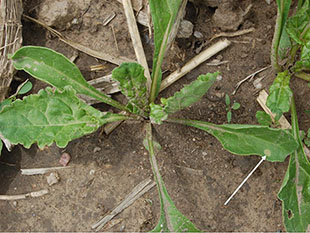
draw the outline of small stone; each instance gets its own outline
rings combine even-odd
[[[60,158],[59,163],[63,166],[67,166],[71,158],[71,156],[67,153],[63,153]]]
[[[193,30],[194,26],[191,22],[187,20],[182,20],[180,24],[179,29],[177,36],[179,38],[188,38],[193,34]]]
[[[46,179],[47,177],[47,182],[49,186],[51,186],[59,182],[60,178],[58,174],[58,173],[55,172],[51,172],[50,175],[47,176]]]
[[[225,95],[225,93],[223,92],[217,92],[216,91],[215,96],[219,98],[223,98]]]
[[[218,75],[216,79],[217,81],[221,81],[223,79],[222,75]]]
[[[89,173],[90,175],[94,175],[95,174],[95,170],[93,169],[91,169]]]
[[[95,153],[101,151],[101,148],[99,147],[95,147],[93,151]]]
[[[194,37],[196,37],[198,39],[202,39],[203,38],[203,34],[202,33],[198,31],[194,31],[194,35],[193,33]]]
[[[208,155],[207,154],[207,152],[203,151],[202,154],[204,156]]]
[[[17,201],[13,201],[13,203],[12,203],[14,207],[17,207]]]

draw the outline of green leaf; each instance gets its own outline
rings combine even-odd
[[[13,144],[21,144],[28,148],[36,142],[40,148],[51,145],[55,141],[59,147],[64,147],[72,140],[93,132],[99,128],[103,124],[114,121],[128,119],[125,116],[111,113],[103,113],[88,105],[75,96],[75,92],[71,86],[67,86],[62,91],[58,90],[54,91],[49,87],[34,95],[30,95],[21,100],[17,100],[10,105],[4,108],[0,113],[0,132],[4,138],[8,140]]]
[[[163,107],[159,105],[157,105],[153,103],[151,103],[150,105],[151,113],[150,111],[150,116],[151,122],[156,124],[160,124],[165,120],[168,118],[168,114],[165,112]]]
[[[276,121],[280,118],[282,114],[289,111],[291,99],[292,97],[292,92],[289,86],[290,79],[291,77],[287,70],[286,71],[279,73],[278,74],[273,83],[270,87],[269,94],[266,105],[269,107],[272,112],[276,114]]]
[[[305,41],[303,40],[304,32],[304,31],[308,25],[309,28],[310,15],[309,0],[306,0],[303,5],[297,12],[296,14],[291,17],[287,20],[286,30],[290,37],[297,43],[301,45],[305,45]]]
[[[279,44],[279,50],[278,52],[280,59],[284,59],[287,58],[287,57],[292,46],[292,44],[289,36],[287,32],[285,31],[287,30],[283,30]]]
[[[27,81],[20,89],[17,94],[22,95],[27,93],[31,90],[33,86],[31,82],[29,81]]]
[[[0,104],[0,112],[4,107],[5,106],[6,106],[12,103],[13,100],[10,98],[3,100]]]
[[[160,200],[160,218],[158,223],[152,232],[200,232],[189,219],[185,217],[176,207],[169,195],[166,188],[160,173],[156,159],[155,155],[156,153],[155,149],[155,144],[152,138],[152,133],[151,124],[147,124],[146,139],[147,143],[146,148],[149,152],[152,169],[157,186]]]
[[[232,118],[232,113],[233,112],[229,111],[227,113],[227,122],[230,123]]]
[[[231,101],[230,103],[230,98],[228,94],[225,94],[225,103],[227,107],[230,106],[230,105]]]
[[[214,72],[216,73],[209,73],[205,75],[201,75],[194,81],[188,85],[184,86],[179,92],[177,92],[171,97],[167,99],[162,98],[161,101],[164,106],[164,111],[169,114],[171,114],[187,107],[198,101],[208,90],[212,85],[215,82],[216,78],[219,74],[219,72]]]
[[[2,151],[3,145],[3,143],[1,139],[0,142],[0,156]]]
[[[292,128],[293,134],[299,145],[298,149],[291,154],[288,169],[285,176],[280,190],[278,196],[282,203],[282,211],[284,219],[284,223],[285,227],[288,232],[309,232],[310,226],[310,164],[305,153],[304,154],[303,145],[299,136],[299,130],[295,104],[293,99],[291,108],[292,114]]]
[[[188,125],[205,131],[211,134],[217,138],[225,149],[232,153],[240,155],[258,155],[262,157],[266,155],[266,159],[273,162],[278,161],[284,161],[287,155],[296,150],[298,146],[294,138],[289,132],[285,130],[269,128],[265,126],[253,125],[244,125],[232,124],[216,125],[211,123],[193,120],[173,119],[169,119],[166,121]]]
[[[234,110],[238,110],[240,107],[241,106],[240,103],[236,102],[234,104],[233,102],[232,109]]]
[[[140,65],[136,63],[123,63],[117,68],[113,70],[112,75],[113,79],[119,82],[120,87],[121,91],[128,99],[128,103],[127,107],[132,113],[144,115],[144,112],[147,111],[148,104],[147,91],[146,83],[146,79],[144,75],[144,68]]]
[[[310,41],[309,41],[302,47],[300,56],[300,60],[296,62],[293,68],[293,69],[295,72],[299,72],[305,70],[310,70]]]
[[[14,67],[18,70],[23,70],[28,73],[34,77],[51,85],[61,90],[66,86],[70,85],[79,94],[83,94],[96,99],[110,105],[122,110],[126,110],[125,106],[112,99],[106,95],[97,90],[89,84],[86,81],[77,66],[68,59],[65,56],[50,49],[42,47],[30,46],[26,46],[17,50],[11,58],[13,62]]]
[[[154,37],[155,47],[153,59],[153,63],[152,82],[150,97],[150,102],[154,102],[154,101],[158,94],[160,87],[162,76],[161,66],[166,50],[169,35],[176,19],[182,0],[150,0],[149,2],[152,20],[154,27]]]
[[[266,112],[262,111],[257,111],[256,114],[256,118],[259,124],[264,126],[268,126],[272,125],[272,120],[270,116],[270,114],[269,116]]]

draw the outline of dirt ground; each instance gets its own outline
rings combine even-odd
[[[148,156],[142,142],[144,137],[143,124],[129,122],[125,122],[109,135],[105,135],[101,129],[92,134],[73,141],[64,150],[53,146],[40,151],[36,145],[28,149],[16,145],[11,152],[3,151],[0,160],[0,193],[9,195],[48,189],[50,193],[42,197],[16,201],[0,201],[0,231],[92,231],[91,226],[115,208],[138,183],[152,176]],[[264,162],[226,207],[223,203],[260,159],[256,156],[245,157],[233,155],[223,149],[221,145],[214,137],[197,129],[171,124],[165,124],[154,127],[156,140],[163,146],[157,158],[168,190],[178,209],[184,214],[202,231],[250,231],[273,232],[284,231],[281,213],[281,203],[276,197],[286,170],[287,163],[276,163]],[[169,97],[184,85],[194,80],[199,74],[220,71],[223,79],[216,82],[205,97],[191,107],[176,114],[176,117],[208,121],[219,124],[227,123],[224,96],[227,92],[232,100],[241,103],[241,108],[233,112],[232,123],[257,124],[255,114],[257,110],[261,110],[256,99],[259,90],[253,86],[253,81],[246,82],[239,89],[235,96],[231,95],[236,83],[250,74],[270,64],[269,56],[276,15],[276,3],[272,0],[270,5],[261,0],[243,0],[232,11],[244,11],[250,4],[254,4],[249,12],[241,21],[236,30],[240,30],[255,27],[255,32],[231,38],[232,45],[194,70],[160,94],[164,97]],[[122,6],[117,0],[84,1],[83,15],[75,15],[79,20],[73,24],[58,25],[60,32],[75,41],[96,50],[133,59],[135,58]],[[204,49],[220,39],[209,42],[210,38],[225,29],[214,23],[215,8],[207,6],[201,1],[195,4],[188,2],[186,19],[193,23],[195,31],[202,33],[203,37],[199,39],[193,36],[187,39],[176,39],[164,65],[168,74],[196,55],[196,51],[203,43]],[[116,66],[94,58],[77,51],[49,34],[46,30],[34,23],[23,20],[23,33],[24,45],[37,45],[50,47],[70,57],[78,55],[75,61],[88,81],[109,74]],[[157,191],[154,187],[116,217],[101,231],[150,231],[156,224],[159,217],[159,203]],[[59,159],[63,152],[69,153],[72,157],[68,168],[58,171],[60,182],[52,186],[47,186],[46,175],[22,176],[19,168],[35,168],[60,166]],[[306,130],[310,127],[309,116],[303,110],[310,110],[309,97],[309,88],[303,80],[293,80],[292,87],[296,94],[296,100],[301,130]],[[141,25],[140,29],[149,64],[151,67],[153,41],[149,38],[147,29]],[[40,0],[24,2],[24,13],[36,18],[40,13]],[[257,75],[255,79],[263,77],[262,88],[268,88],[274,77],[273,72],[269,69]],[[102,21],[110,12],[115,12],[116,16],[107,26],[103,26]],[[217,66],[211,66],[206,64],[216,57],[229,63]],[[90,65],[104,65],[103,71],[90,72]],[[35,84],[33,94],[45,85],[32,79]],[[98,104],[94,106],[102,110],[111,110],[106,105]],[[17,75],[21,81],[29,77],[20,71]],[[120,93],[112,96],[121,99]]]

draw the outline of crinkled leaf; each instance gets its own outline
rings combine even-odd
[[[261,125],[268,126],[272,125],[272,120],[270,116],[270,115],[263,111],[257,111],[256,114],[256,118],[259,124]]]
[[[66,86],[70,85],[79,94],[83,94],[96,99],[103,102],[120,109],[125,110],[125,107],[116,101],[112,99],[106,95],[100,92],[90,85],[86,81],[77,66],[68,59],[63,55],[52,50],[44,47],[30,46],[26,46],[17,50],[11,58],[13,62],[14,67],[18,70],[23,70],[25,71],[34,77],[51,85],[61,90]]]
[[[160,173],[157,162],[155,157],[156,153],[155,149],[155,144],[152,138],[152,133],[151,126],[152,125],[148,124],[146,132],[146,148],[149,152],[152,169],[157,186],[159,194],[160,202],[160,218],[158,223],[152,232],[200,232],[189,219],[184,216],[176,207],[168,193]]]
[[[172,119],[168,119],[168,121],[183,124],[201,129],[211,134],[217,138],[225,149],[232,153],[240,155],[253,155],[266,156],[266,159],[273,162],[278,161],[284,161],[287,155],[296,150],[298,146],[293,136],[289,132],[285,130],[269,128],[265,126],[253,125],[245,125],[231,124],[217,125],[206,122],[192,120]]]
[[[151,112],[150,110],[150,118],[152,122],[153,123],[157,124],[161,124],[162,122],[168,118],[168,114],[165,112],[163,107],[159,105],[152,103],[150,105]]]
[[[287,30],[283,30],[279,44],[279,48],[278,52],[280,59],[284,59],[287,58],[287,57],[292,46],[292,44],[289,36],[287,32],[285,31]]]
[[[33,86],[31,82],[29,81],[27,81],[20,89],[17,94],[22,95],[27,93],[31,90]]]
[[[291,77],[287,70],[283,72],[279,73],[278,74],[273,83],[270,87],[269,94],[266,105],[269,107],[272,112],[276,114],[276,121],[280,118],[282,114],[289,111],[292,96],[292,92],[289,86],[290,79]]]
[[[150,0],[149,2],[152,20],[154,27],[154,37],[155,47],[153,59],[152,85],[150,94],[151,98],[151,102],[153,102],[158,94],[160,87],[162,76],[161,66],[166,50],[169,35],[176,19],[182,0]]]
[[[302,46],[300,57],[300,60],[296,62],[294,67],[294,71],[299,72],[303,70],[310,70],[310,41],[309,41],[305,44],[307,45]]]
[[[143,114],[147,109],[148,101],[147,94],[146,79],[144,75],[144,68],[140,65],[136,63],[123,63],[117,68],[113,70],[112,75],[113,79],[119,82],[120,89],[123,94],[128,98],[128,103],[127,107],[132,112],[136,114]]]
[[[290,37],[297,43],[301,45],[305,45],[304,36],[305,32],[304,31],[307,26],[309,27],[310,15],[309,0],[306,0],[303,5],[297,12],[296,14],[291,17],[287,20],[286,30]]]
[[[305,153],[303,149],[303,145],[299,136],[299,130],[295,106],[293,103],[292,110],[292,128],[295,139],[297,140],[299,145],[298,150],[291,154],[288,169],[285,176],[280,190],[278,196],[282,203],[282,211],[284,219],[284,223],[285,227],[288,232],[310,232],[310,164]]]
[[[75,96],[75,92],[70,86],[66,86],[62,91],[58,90],[54,91],[49,87],[34,95],[30,95],[21,100],[17,100],[10,105],[4,108],[0,113],[0,132],[4,138],[8,140],[13,144],[21,144],[28,148],[34,143],[37,143],[40,148],[51,144],[55,141],[59,147],[64,147],[72,140],[93,132],[102,125],[108,122],[126,119],[126,117],[122,115],[101,112],[88,105]]]
[[[190,84],[185,86],[178,92],[177,92],[171,97],[167,99],[162,98],[161,101],[164,106],[164,111],[169,114],[171,114],[187,107],[198,101],[208,90],[212,85],[215,82],[216,78],[219,74],[219,72],[214,72],[216,73],[209,73],[205,75],[201,75],[194,81]]]

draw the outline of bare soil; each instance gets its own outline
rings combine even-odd
[[[129,122],[125,122],[109,135],[105,135],[101,129],[92,134],[73,141],[64,150],[53,146],[40,151],[35,144],[29,150],[17,145],[11,152],[3,151],[0,160],[0,193],[9,195],[48,189],[50,193],[42,197],[16,201],[0,201],[0,231],[91,231],[91,225],[115,208],[138,183],[152,175],[147,153],[142,143],[144,137],[143,124]],[[221,145],[214,137],[197,129],[173,124],[165,124],[154,127],[156,140],[163,146],[157,158],[168,190],[178,209],[190,219],[200,229],[206,231],[255,231],[270,232],[283,231],[281,203],[276,197],[286,170],[287,163],[276,163],[264,162],[227,206],[222,205],[229,196],[260,159],[256,156],[243,157],[231,154],[223,149]],[[261,110],[256,100],[258,91],[251,81],[244,83],[235,95],[231,95],[236,83],[248,75],[270,64],[269,56],[276,14],[275,0],[269,5],[263,0],[244,0],[231,11],[245,9],[251,2],[253,5],[249,13],[238,26],[238,30],[254,27],[255,32],[230,39],[233,44],[216,57],[229,63],[218,66],[210,66],[204,63],[160,94],[164,97],[168,97],[202,73],[220,71],[223,76],[199,102],[175,115],[177,117],[208,121],[219,124],[227,123],[224,96],[227,92],[233,100],[241,103],[241,108],[233,112],[232,123],[249,124],[257,124],[255,114],[257,110]],[[109,53],[134,59],[134,54],[122,6],[118,1],[92,0],[83,15],[79,16],[79,24],[67,25],[61,32],[73,40],[91,48]],[[197,4],[188,3],[186,18],[194,24],[194,30],[202,33],[204,37],[200,40],[193,36],[187,39],[177,39],[169,53],[165,65],[166,75],[196,55],[195,50],[205,42],[206,48],[217,40],[208,43],[210,38],[221,31],[212,18],[216,9],[207,6],[201,1]],[[70,57],[79,54],[75,62],[88,80],[109,74],[116,66],[94,58],[73,49],[48,33],[41,27],[24,19],[23,24],[24,45],[37,45],[50,47]],[[116,217],[103,231],[150,231],[156,224],[159,217],[159,202],[156,188],[153,188]],[[24,176],[20,175],[20,168],[34,168],[60,166],[58,161],[63,152],[71,154],[70,168],[57,171],[60,177],[60,182],[50,187],[46,181],[46,175]],[[310,127],[309,117],[304,111],[310,108],[308,87],[303,80],[293,80],[292,87],[296,94],[297,108],[301,129],[306,130]],[[152,50],[153,42],[148,37],[148,30],[141,26],[141,33],[150,67],[152,63]],[[36,18],[41,0],[24,2],[25,13]],[[255,77],[265,77],[261,83],[266,90],[275,77],[270,68]],[[102,18],[110,12],[115,12],[116,16],[106,27],[101,24]],[[90,65],[104,65],[104,71],[90,72]],[[46,85],[32,79],[35,84],[34,93]],[[108,106],[98,103],[95,107],[102,110],[111,110]],[[16,74],[21,81],[28,77],[23,71]],[[118,49],[114,39],[112,26],[114,31]],[[122,99],[119,93],[114,98]]]

